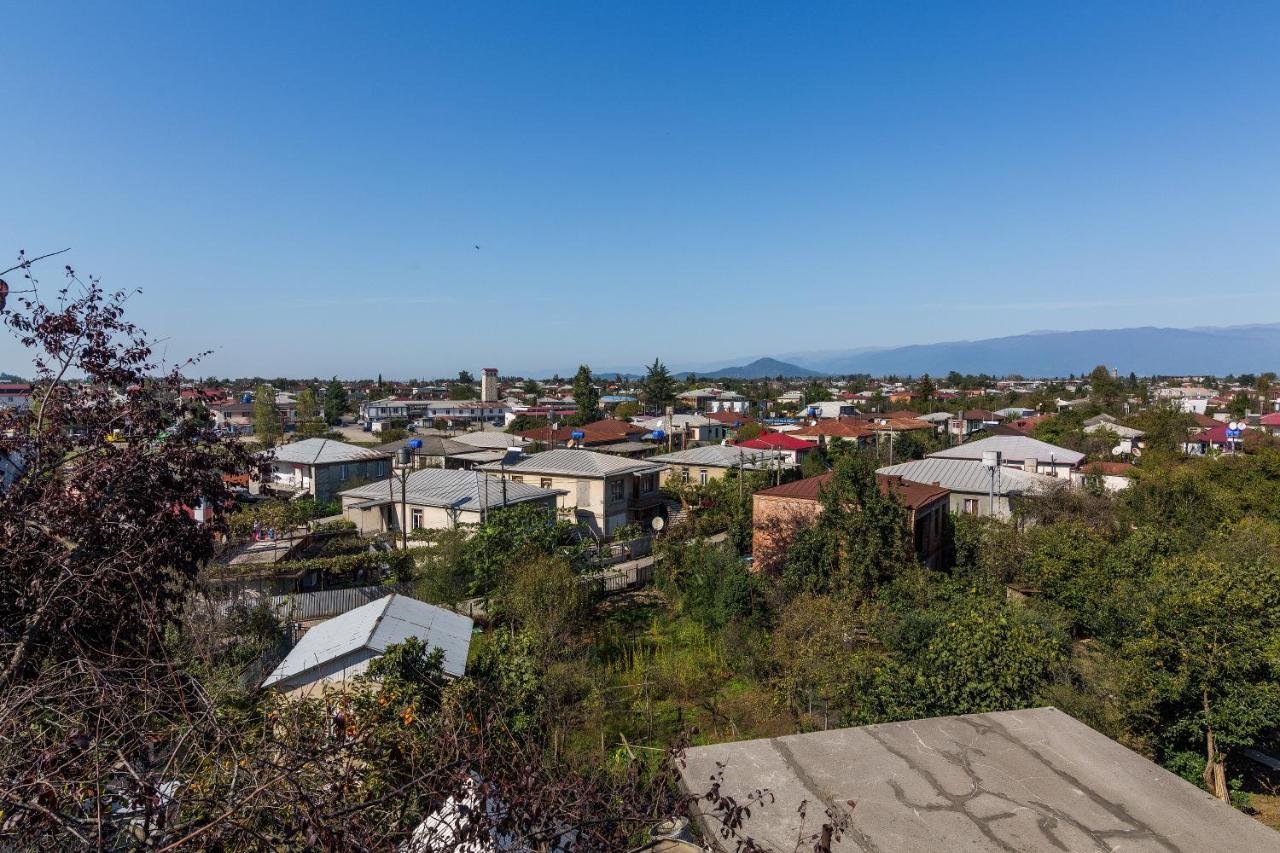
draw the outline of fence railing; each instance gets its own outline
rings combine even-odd
[[[408,583],[390,585],[375,585],[273,596],[271,600],[272,609],[285,621],[300,622],[337,616],[368,603],[395,593],[411,594],[413,585]]]

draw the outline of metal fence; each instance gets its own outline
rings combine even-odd
[[[395,593],[412,594],[412,584],[402,583],[391,585],[376,585],[273,596],[270,603],[273,609],[285,621],[300,622],[333,617],[347,612],[368,603]]]

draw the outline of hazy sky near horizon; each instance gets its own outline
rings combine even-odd
[[[71,246],[70,263],[113,286],[143,288],[131,310],[171,359],[215,349],[198,374],[432,377],[492,365],[513,373],[591,364],[602,371],[652,361],[688,367],[747,356],[996,336],[1033,330],[1280,322],[1280,3],[542,3],[358,4],[302,3],[3,3],[6,40],[0,59],[1,259]],[[29,361],[8,334],[0,336],[0,371],[29,373]],[[61,262],[42,271],[54,284]]]

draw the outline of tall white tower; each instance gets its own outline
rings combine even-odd
[[[496,402],[498,398],[498,372],[497,368],[483,368],[482,374],[481,393],[481,402]]]

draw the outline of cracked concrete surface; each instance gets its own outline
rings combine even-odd
[[[1280,850],[1280,835],[1054,708],[928,719],[688,749],[682,776],[687,791],[705,792],[719,763],[724,765],[723,792],[744,800],[748,791],[767,788],[777,800],[754,809],[745,829],[758,843],[780,851],[795,851],[799,839],[820,830],[827,807],[851,814],[851,825],[833,850],[877,853],[904,851],[1010,851],[1151,853],[1261,853]],[[797,812],[801,802],[809,803],[803,826]]]

